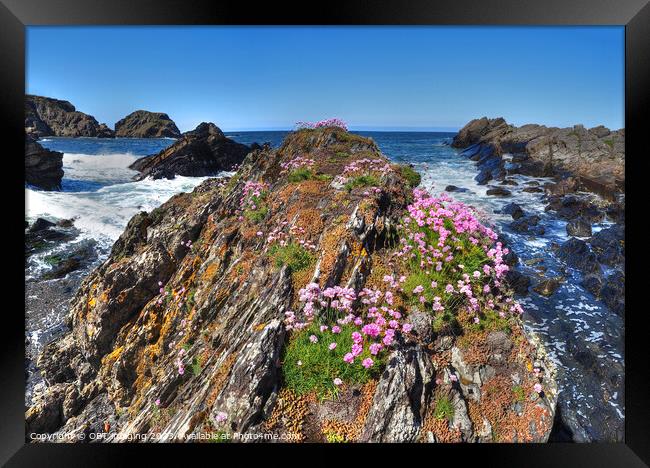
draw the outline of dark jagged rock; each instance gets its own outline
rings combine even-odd
[[[574,238],[571,238],[561,245],[557,252],[557,256],[569,266],[578,270],[586,274],[593,273],[599,273],[602,271],[596,256],[589,248],[586,242],[582,240]]]
[[[531,193],[543,193],[544,191],[544,190],[538,187],[526,187],[522,189],[522,192]]]
[[[141,173],[134,179],[139,180],[151,175],[154,179],[165,178],[172,178],[176,175],[189,176],[203,176],[214,175],[220,171],[229,170],[241,163],[246,155],[251,149],[247,146],[236,142],[226,137],[220,129],[211,123],[202,123],[195,130],[185,133],[182,138],[169,147],[157,154],[138,159],[129,167]]]
[[[45,258],[52,265],[52,269],[44,274],[43,278],[47,280],[61,278],[65,277],[67,274],[80,269],[87,265],[96,258],[96,255],[94,242],[85,242],[70,252],[59,254],[55,254]]]
[[[468,189],[455,186],[456,185],[448,185],[445,187],[445,191],[450,192],[467,192],[468,190]]]
[[[44,149],[38,142],[28,135],[26,135],[25,148],[25,182],[30,185],[46,190],[59,190],[61,187],[61,181],[64,175],[62,159],[63,159],[63,153]]]
[[[518,165],[517,172],[534,176],[548,176],[555,175],[562,179],[566,176],[573,176],[573,181],[561,182],[556,190],[560,193],[566,193],[579,187],[610,197],[617,193],[624,191],[624,130],[611,131],[603,127],[587,129],[580,125],[569,128],[557,128],[531,124],[518,127],[507,124],[503,118],[491,119],[485,117],[468,122],[453,139],[452,147],[464,148],[472,154],[478,154],[484,147],[490,147],[493,154],[499,157],[506,153],[512,154]]]
[[[529,286],[531,282],[529,277],[516,270],[509,270],[506,275],[506,280],[515,293],[519,295],[527,295]]]
[[[513,219],[517,220],[523,216],[524,216],[524,212],[520,205],[516,203],[510,203],[506,205],[501,209],[501,213],[509,215],[511,215]]]
[[[550,278],[549,279],[545,279],[541,281],[533,287],[534,291],[543,296],[548,297],[554,294],[561,285],[561,278]]]
[[[588,242],[597,256],[599,262],[609,266],[620,266],[624,265],[625,259],[625,227],[620,225],[617,225],[601,230],[593,235]]]
[[[538,224],[541,219],[538,215],[526,215],[528,216],[523,216],[511,222],[509,226],[513,231],[521,233],[525,233],[537,235],[543,235],[545,231],[543,227],[538,225]]]
[[[181,132],[167,114],[142,110],[137,110],[115,123],[115,137],[140,138],[161,138],[165,137],[176,138],[181,138]]]
[[[549,197],[549,203],[544,210],[549,211],[555,211],[558,217],[568,220],[572,220],[576,218],[581,217],[585,220],[592,223],[601,221],[604,217],[604,213],[598,206],[588,199],[574,195],[559,197]]]
[[[25,260],[35,253],[43,251],[48,248],[63,242],[67,242],[77,237],[79,231],[74,228],[62,228],[51,222],[39,217],[25,233]]]
[[[621,270],[617,270],[605,278],[600,292],[600,296],[609,309],[621,316],[624,316],[625,310],[625,275]]]
[[[603,285],[603,279],[601,275],[595,274],[586,274],[583,278],[580,284],[588,291],[597,297],[600,295],[600,291]]]
[[[566,230],[568,235],[578,237],[590,237],[592,234],[592,230],[591,223],[587,220],[580,217],[567,222]]]
[[[29,227],[29,231],[32,232],[38,232],[54,226],[57,224],[43,218],[37,218],[35,222]]]
[[[500,182],[500,186],[501,185],[518,186],[519,184],[515,181],[511,179],[505,179]]]
[[[27,134],[37,138],[48,136],[77,137],[92,137],[109,138],[114,137],[113,131],[104,124],[100,124],[93,116],[77,111],[70,102],[51,98],[32,95],[26,95],[25,102],[25,130]]]
[[[487,190],[486,193],[487,195],[496,196],[510,196],[511,194],[512,193],[508,190],[500,187],[495,187]]]

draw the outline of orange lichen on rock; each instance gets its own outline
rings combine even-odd
[[[308,399],[295,393],[287,388],[283,388],[279,394],[274,408],[270,416],[264,423],[264,428],[269,431],[290,432],[293,436],[290,440],[293,442],[300,442],[304,440],[303,427],[304,422],[309,412],[308,407]]]

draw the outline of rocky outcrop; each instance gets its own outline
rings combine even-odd
[[[239,165],[250,150],[248,146],[236,142],[226,137],[218,127],[211,123],[201,123],[195,130],[185,133],[182,138],[169,147],[157,154],[138,159],[129,167],[141,173],[135,179],[140,180],[149,176],[155,179],[164,178],[172,178],[176,175],[189,176],[203,176],[214,175],[220,171],[232,170],[235,166]]]
[[[76,137],[89,137],[110,138],[114,137],[114,132],[104,124],[100,124],[93,116],[77,111],[70,102],[46,97],[31,95],[26,95],[25,102],[25,132],[36,139],[47,136]]]
[[[512,172],[536,176],[555,176],[559,179],[572,178],[571,182],[553,190],[557,192],[581,188],[608,196],[624,191],[625,174],[624,161],[624,130],[611,131],[601,126],[589,129],[579,125],[569,128],[547,127],[533,124],[517,127],[510,125],[502,118],[490,119],[485,117],[469,121],[454,138],[452,146],[459,148],[467,148],[461,154],[476,161],[481,171],[477,178],[480,183],[486,183],[492,179],[501,179]]]
[[[91,431],[106,433],[105,441],[143,440],[186,441],[207,431],[253,436],[265,432],[304,441],[544,441],[549,437],[557,396],[554,369],[533,335],[528,335],[515,314],[487,329],[462,316],[463,325],[435,328],[430,317],[405,303],[398,306],[405,315],[413,314],[414,333],[400,332],[382,367],[364,383],[344,382],[334,397],[322,398],[287,386],[288,347],[303,335],[286,320],[305,303],[299,292],[309,284],[331,285],[358,291],[385,283],[386,269],[400,248],[397,227],[414,195],[398,167],[391,165],[371,140],[334,128],[304,129],[289,135],[277,151],[265,146],[248,154],[237,173],[229,179],[208,179],[191,193],[178,194],[150,213],[134,215],[106,261],[84,280],[70,306],[70,333],[46,346],[37,364],[49,384],[27,412],[27,432],[43,432],[70,436]],[[382,163],[371,188],[350,186],[343,174],[371,161]],[[270,245],[274,237],[298,233],[301,241]],[[272,245],[290,245],[297,257],[280,256]],[[299,178],[286,170],[299,162],[310,165]]]
[[[176,138],[180,138],[181,132],[167,114],[142,110],[137,110],[115,123],[115,137],[142,138],[160,138],[165,137]]]
[[[61,182],[64,174],[62,161],[63,153],[55,151],[48,150],[42,147],[35,139],[26,134],[25,147],[25,182],[30,185],[45,190],[59,190],[61,187]]]

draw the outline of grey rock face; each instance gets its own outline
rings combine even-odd
[[[114,136],[113,131],[104,124],[100,124],[93,116],[77,111],[70,102],[46,97],[27,95],[25,101],[25,130],[27,134],[37,138],[45,136],[80,137],[91,137],[110,138]]]
[[[159,138],[163,137],[180,138],[181,134],[175,123],[171,120],[167,114],[158,112],[151,112],[143,110],[137,110],[115,123],[115,137],[143,138]]]
[[[34,139],[27,135],[25,145],[25,183],[35,186],[44,190],[59,190],[61,187],[61,182],[64,174],[62,161],[63,153],[45,149]]]
[[[390,355],[386,369],[381,377],[360,439],[365,442],[380,442],[384,441],[401,442],[412,442],[417,439],[422,419],[433,389],[435,376],[434,368],[427,354],[419,347],[402,350],[398,350]]]
[[[218,127],[211,123],[202,123],[195,130],[185,133],[181,139],[159,153],[141,158],[134,162],[129,168],[140,171],[140,175],[136,176],[137,181],[151,175],[154,179],[165,178],[172,178],[176,175],[189,176],[202,176],[213,175],[220,171],[229,170],[241,163],[250,150],[248,146],[236,142],[226,137]]]

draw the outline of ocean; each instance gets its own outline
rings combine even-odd
[[[555,294],[547,298],[533,292],[519,299],[525,310],[524,320],[527,327],[539,333],[559,368],[560,403],[564,418],[568,413],[583,427],[598,427],[598,421],[611,426],[613,421],[622,427],[624,418],[624,392],[612,391],[599,370],[624,365],[624,324],[622,319],[579,285],[580,274],[565,268],[554,256],[550,245],[567,241],[566,222],[544,210],[543,194],[522,192],[528,184],[544,184],[548,179],[515,175],[511,177],[519,184],[505,187],[513,193],[508,197],[486,196],[487,185],[479,186],[473,178],[478,174],[473,162],[458,156],[458,151],[450,146],[454,133],[426,132],[353,132],[372,138],[387,157],[397,163],[411,163],[422,176],[422,187],[440,193],[450,184],[467,190],[450,195],[474,207],[481,216],[500,230],[520,259],[519,270],[534,277],[540,273],[532,266],[526,266],[526,260],[544,258],[545,277],[565,276],[565,280]],[[90,239],[97,243],[98,253],[94,266],[106,258],[112,245],[133,215],[142,210],[149,211],[179,192],[189,192],[207,178],[177,177],[173,180],[145,180],[137,183],[130,180],[137,173],[127,168],[137,158],[160,151],[173,143],[174,139],[130,139],[60,138],[48,137],[38,141],[46,148],[63,152],[64,176],[61,192],[45,192],[26,188],[26,219],[32,221],[38,217],[75,218],[75,225],[82,233],[75,243]],[[497,213],[504,205],[515,201],[527,212],[539,215],[546,233],[542,236],[515,233],[509,227],[512,217]],[[269,142],[273,147],[278,147],[288,132],[230,132],[225,134],[242,144]],[[26,280],[34,280],[48,267],[43,258],[56,252],[49,251],[34,256],[26,267]],[[42,346],[45,330],[27,330],[36,346]],[[595,232],[612,223],[606,220],[592,227]],[[579,357],[585,353],[595,357],[596,363]]]

